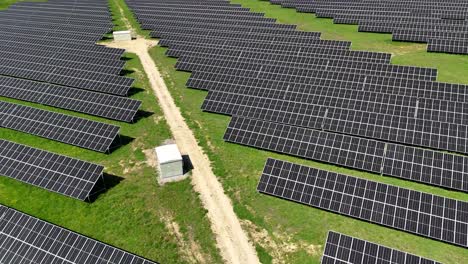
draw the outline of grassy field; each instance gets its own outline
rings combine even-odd
[[[468,253],[465,249],[403,232],[338,215],[271,197],[258,194],[256,190],[257,182],[265,161],[269,157],[279,158],[307,165],[417,190],[468,201],[468,195],[406,181],[314,162],[224,142],[222,137],[228,123],[229,117],[201,112],[200,107],[207,92],[184,88],[190,74],[175,71],[173,67],[176,60],[165,56],[166,49],[157,47],[150,51],[184,116],[201,144],[212,160],[216,175],[220,178],[226,191],[233,201],[236,213],[242,220],[244,226],[255,243],[262,262],[307,263],[319,263],[327,230],[334,230],[447,263],[463,263],[468,257]],[[267,2],[252,0],[234,0],[233,3],[239,3],[258,12],[265,12],[266,16],[277,18],[283,23],[298,24],[301,30],[322,31],[325,39],[353,40],[353,49],[393,53],[392,63],[439,68],[439,81],[468,83],[468,56],[427,53],[425,45],[410,43],[391,42],[391,35],[359,33],[356,26],[334,25],[330,19],[318,19],[310,14],[299,14],[293,10],[271,5]]]
[[[196,262],[219,263],[221,260],[206,214],[197,195],[193,190],[189,179],[176,183],[167,184],[161,188],[156,182],[157,173],[155,168],[145,161],[154,159],[152,148],[171,138],[171,134],[138,58],[134,54],[126,53],[125,57],[127,61],[125,68],[129,77],[136,78],[132,98],[143,101],[142,109],[147,114],[141,114],[135,124],[129,124],[25,102],[4,98],[0,100],[7,101],[117,125],[121,127],[121,134],[129,139],[128,143],[108,155],[95,152],[22,133],[0,128],[0,138],[104,165],[106,174],[106,183],[111,186],[106,192],[99,195],[93,203],[85,203],[37,188],[5,177],[0,177],[0,203],[86,235],[162,263],[192,263]],[[115,19],[118,28],[119,19]]]

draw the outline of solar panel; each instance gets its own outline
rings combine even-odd
[[[384,32],[393,34],[393,40],[419,42],[429,43],[428,51],[445,52],[449,53],[468,54],[467,30],[463,27],[450,27],[450,25],[466,25],[466,20],[468,17],[466,13],[467,6],[466,2],[460,1],[453,2],[449,1],[411,1],[403,2],[381,1],[350,2],[345,5],[340,1],[331,2],[319,0],[304,2],[300,1],[282,0],[269,0],[275,4],[280,4],[284,7],[292,7],[301,12],[312,12],[318,17],[323,17],[334,18],[334,23],[347,24],[359,24],[359,31],[376,32]],[[437,40],[438,44],[434,44],[434,40]],[[393,24],[398,21],[401,24]]]
[[[109,21],[109,15],[101,15],[99,14],[95,15],[87,13],[82,14],[76,13],[75,14],[73,10],[68,11],[70,12],[51,11],[31,10],[27,9],[29,10],[16,10],[4,11],[11,14],[15,14],[19,16],[24,16],[40,14],[41,15],[55,17],[59,17],[65,19],[71,17],[73,18],[88,19],[100,20],[105,22]]]
[[[102,176],[104,167],[102,166],[79,160],[60,155],[4,140],[0,140],[0,175],[6,176],[47,190],[81,200],[87,199],[92,193],[93,189],[98,181]]]
[[[265,87],[265,83],[271,82],[276,85],[303,86],[311,88],[311,86],[318,86],[322,89],[329,88],[336,88],[351,89],[359,91],[365,91],[386,94],[396,94],[440,100],[459,102],[468,102],[468,86],[460,84],[452,84],[423,80],[419,80],[404,78],[394,78],[382,76],[368,75],[350,74],[343,72],[313,71],[315,70],[304,71],[304,75],[296,73],[291,69],[292,74],[288,74],[283,72],[278,73],[264,70],[253,72],[246,69],[226,69],[220,68],[215,71],[209,72],[194,72],[191,76],[188,83],[193,88],[204,89],[191,84],[195,79],[198,85],[208,83],[244,84],[253,87]]]
[[[235,108],[243,105],[252,106],[266,104],[272,104],[267,108],[292,112],[296,115],[307,115],[296,110],[312,108],[318,106],[353,110],[419,119],[424,120],[467,125],[468,111],[468,105],[463,102],[454,102],[446,100],[419,98],[413,95],[414,90],[392,91],[399,94],[386,94],[370,91],[364,91],[345,87],[339,88],[324,88],[326,81],[315,84],[289,84],[285,82],[267,81],[260,81],[253,78],[233,78],[225,82],[203,82],[204,75],[199,79],[190,77],[187,86],[211,91],[206,98],[206,102],[214,102],[226,104],[226,108],[231,108],[227,114],[235,114]],[[204,110],[208,110],[208,103],[202,106]]]
[[[413,67],[363,62],[357,62],[352,60],[327,58],[314,57],[310,57],[306,60],[301,60],[295,61],[294,58],[288,57],[287,60],[279,60],[275,58],[274,60],[259,60],[254,57],[248,58],[241,57],[236,60],[221,57],[211,58],[190,56],[188,57],[180,57],[176,65],[176,69],[180,70],[200,72],[206,72],[216,68],[242,68],[255,71],[257,67],[270,66],[275,66],[278,71],[282,68],[297,69],[303,69],[312,67],[316,70],[339,71],[355,72],[357,74],[374,75],[401,78],[406,78],[426,80],[435,80],[437,76],[437,71],[433,69],[429,69]],[[269,68],[264,69],[268,70]]]
[[[123,97],[121,97],[61,86],[14,78],[4,76],[0,76],[0,96],[8,97],[26,101],[33,102],[56,107],[108,118],[128,122],[133,121],[135,115],[141,105],[141,101]]]
[[[71,54],[83,56],[88,57],[92,57],[96,59],[110,59],[119,60],[125,50],[119,49],[111,49],[104,46],[96,45],[88,43],[81,43],[67,42],[54,39],[41,39],[35,38],[31,36],[6,36],[2,38],[2,45],[17,45],[20,47],[27,47],[42,50],[45,52],[53,52]],[[85,53],[81,52],[85,50]]]
[[[254,41],[268,41],[282,43],[299,43],[304,44],[311,40],[315,40],[318,38],[315,36],[310,36],[302,34],[290,35],[282,36],[284,35],[274,35],[263,33],[236,32],[222,31],[208,31],[208,32],[197,29],[192,29],[192,30],[181,28],[172,30],[164,28],[160,28],[157,32],[153,31],[150,35],[153,37],[158,37],[163,40],[168,38],[175,37],[211,38],[222,39],[246,39]]]
[[[190,28],[196,26],[200,29],[206,30],[208,32],[212,31],[231,32],[239,32],[258,33],[276,35],[297,35],[299,31],[296,31],[292,28],[285,28],[281,26],[275,26],[276,24],[269,26],[258,25],[254,26],[234,25],[225,25],[217,23],[199,23],[188,21],[182,20],[178,21],[174,20],[166,23],[165,22],[167,29],[175,28],[173,29]],[[154,27],[158,27],[160,24],[154,22]],[[313,33],[315,37],[320,33]]]
[[[460,54],[468,54],[468,41],[464,39],[460,40],[448,39],[447,40],[443,39],[436,39],[430,38],[428,41],[428,51],[435,52],[442,52]]]
[[[190,22],[196,24],[208,24],[229,25],[257,27],[275,28],[288,29],[295,29],[296,25],[281,24],[277,24],[271,21],[266,19],[260,20],[251,20],[250,17],[234,17],[222,18],[200,17],[187,17],[186,15],[178,13],[171,13],[170,12],[160,15],[152,14],[152,18],[139,18],[140,22],[145,24],[146,27],[163,23],[169,23],[178,18],[183,18],[185,22]]]
[[[352,98],[357,93],[349,91],[349,97],[336,97],[318,96],[314,99],[311,95],[306,102],[301,102],[307,95],[301,98],[294,97],[281,99],[274,99],[267,96],[258,96],[262,93],[257,90],[254,95],[249,91],[241,92],[235,91],[227,93],[217,91],[209,93],[201,109],[208,111],[263,120],[291,125],[311,128],[388,141],[464,153],[468,153],[466,137],[468,133],[468,125],[437,121],[442,116],[446,117],[461,113],[454,113],[438,112],[439,108],[431,109],[424,109],[424,103],[418,110],[403,103],[399,105],[381,104],[370,101],[357,99],[362,97]],[[281,95],[279,90],[271,90],[276,95]],[[417,111],[426,118],[422,119],[419,115],[415,117]],[[293,91],[286,91],[289,95],[293,95]],[[406,111],[401,110],[407,107]]]
[[[80,32],[84,34],[87,33],[92,36],[98,37],[104,35],[108,28],[103,29],[99,27],[89,28],[80,27],[76,25],[61,25],[47,24],[45,25],[40,23],[36,23],[32,21],[27,21],[19,20],[15,21],[9,20],[3,22],[0,26],[0,30],[14,30],[12,31],[18,30],[22,31],[23,30],[44,31],[49,32],[61,32],[65,33]]]
[[[246,145],[301,157],[373,172],[380,173],[384,155],[385,147],[385,143],[367,139],[332,133],[317,130],[298,127],[252,119],[233,116],[224,136],[225,141]]]
[[[2,87],[0,96],[9,97],[122,121],[131,122],[142,102],[136,100],[100,94],[91,91],[126,96],[134,80],[119,75],[125,62],[120,59],[125,50],[109,48],[96,44],[113,26],[107,4],[81,0],[71,2],[55,0],[46,4],[33,3],[13,5],[8,9],[2,12],[0,30],[3,34],[0,38],[0,55],[3,59],[0,69]],[[103,124],[82,119],[78,119],[37,110],[30,109],[18,116],[18,109],[16,115],[1,113],[7,120],[1,120],[3,126],[78,146],[100,151],[107,151],[118,131],[118,127]],[[31,120],[28,115],[36,115],[40,120]],[[46,82],[42,83],[27,81],[23,79]],[[15,77],[20,79],[4,77],[6,76]]]
[[[7,11],[7,12],[19,10],[30,11],[32,10],[42,12],[56,12],[56,11],[60,12],[60,14],[68,12],[70,12],[70,7],[58,6],[59,5],[51,6],[28,5],[24,6],[20,5],[12,5]],[[109,11],[103,8],[89,7],[85,7],[73,6],[73,13],[77,14],[92,15],[97,15],[100,17],[109,17]]]
[[[83,264],[107,263],[112,264],[150,264],[155,262],[151,261],[82,235],[44,221],[13,209],[0,205],[0,242],[0,263],[23,263],[27,264],[40,263]]]
[[[204,46],[200,44],[196,45],[186,44],[175,44],[170,46],[170,49],[167,54],[174,57],[187,56],[189,52],[194,53],[209,53],[224,51],[228,50],[230,54],[237,53],[239,57],[244,52],[252,52],[259,53],[264,56],[273,56],[271,54],[287,56],[285,55],[300,57],[305,60],[309,57],[332,58],[343,59],[348,58],[358,60],[362,62],[365,61],[376,63],[388,63],[390,60],[390,55],[383,53],[377,53],[362,51],[352,51],[342,48],[334,46],[329,47],[323,46],[298,47],[294,48],[287,44],[288,43],[278,43],[278,45],[267,45],[271,48],[259,47],[254,47],[257,45],[253,45],[247,51],[245,48],[233,46],[229,46],[229,49],[224,48],[218,45],[210,45],[208,44]],[[282,42],[284,39],[277,39],[278,42]],[[304,42],[309,42],[311,41],[305,38]],[[243,37],[248,40],[248,35]],[[255,36],[255,40],[260,37]],[[296,45],[299,42],[295,41]],[[257,54],[254,58],[259,56]]]
[[[160,1],[154,3],[143,0],[133,0],[128,2],[144,27],[153,30],[152,36],[162,38],[160,45],[170,47],[166,55],[180,58],[176,68],[193,72],[186,86],[211,91],[202,109],[234,115],[224,139],[229,141],[336,164],[458,190],[467,191],[468,187],[465,175],[465,158],[451,154],[446,155],[435,151],[371,140],[369,138],[465,153],[468,114],[466,85],[435,82],[437,72],[433,69],[389,65],[391,55],[383,53],[350,51],[347,42],[318,40],[318,34],[297,31],[290,27],[275,26],[260,13],[250,13],[227,4],[210,9],[211,2],[193,4],[181,1]],[[287,0],[287,5],[315,9],[319,16],[344,16],[351,21],[356,18],[378,16],[389,15],[389,20],[396,21],[397,13],[387,13],[387,7],[404,13],[399,21],[423,21],[405,11],[412,10],[418,14],[425,14],[432,7],[429,3],[422,8],[408,7],[402,3],[385,3],[375,11],[362,4],[354,11],[340,1],[334,2]],[[450,13],[445,9],[435,11],[446,18]],[[426,156],[433,156],[434,163],[430,164],[424,160]],[[402,169],[393,169],[391,164],[401,164]],[[423,30],[427,30],[427,26],[414,26]],[[349,137],[343,134],[355,135],[360,137]]]
[[[90,43],[97,42],[102,36],[91,35],[87,36],[82,34],[70,32],[41,31],[37,30],[18,29],[12,28],[4,29],[0,28],[0,33],[5,34],[11,35],[12,37],[19,36],[28,36],[45,39],[45,38],[55,40],[53,39],[63,40],[70,39],[77,42],[83,43],[92,42]],[[84,38],[79,39],[80,34]]]
[[[54,53],[50,52],[49,55],[45,52],[38,55],[38,50],[34,50],[29,48],[25,49],[25,48],[14,47],[14,52],[12,47],[5,48],[4,46],[0,46],[0,55],[6,59],[13,61],[24,61],[38,64],[75,69],[85,71],[94,71],[106,74],[119,74],[121,71],[124,64],[124,61],[109,60],[105,60],[101,63],[102,60],[98,61],[92,61],[90,57],[73,56],[59,57],[61,54]],[[106,62],[113,62],[112,66],[106,65]],[[10,49],[12,50],[5,50]]]
[[[187,14],[187,16],[197,17],[198,16],[205,16],[208,18],[216,18],[225,19],[232,18],[237,16],[240,19],[249,19],[253,21],[257,20],[260,21],[265,21],[262,13],[247,12],[244,10],[240,10],[237,8],[233,10],[215,10],[217,9],[212,10],[190,9],[188,10],[186,9],[181,12],[183,9],[164,8],[160,8],[162,9],[157,8],[156,10],[137,10],[138,12],[137,19],[150,19],[156,17],[153,13],[157,14],[159,12],[160,14],[166,11],[169,13],[175,12],[179,13],[183,13]],[[190,10],[193,10],[193,12],[186,12]]]
[[[441,264],[433,260],[428,259],[395,249],[357,238],[338,233],[333,231],[329,231],[328,234],[324,251],[321,262],[323,264],[338,264],[342,263],[357,264],[365,263],[370,264],[388,263],[389,264],[404,264],[408,263],[423,264]]]
[[[208,38],[204,36],[193,37],[189,35],[185,35],[176,35],[165,38],[160,45],[170,47],[174,45],[184,45],[224,47],[232,47],[232,49],[240,49],[244,47],[254,48],[260,50],[276,50],[284,48],[291,51],[291,52],[295,50],[300,52],[303,48],[321,46],[330,48],[331,49],[349,49],[351,42],[331,40],[324,40],[317,38],[310,38],[301,34],[295,39],[290,38],[289,41],[275,38],[274,35],[264,35],[264,38],[257,37],[247,38],[244,33],[244,39],[240,34],[238,39],[236,34],[230,35],[230,40],[226,40],[225,38]],[[303,42],[297,40],[301,37],[308,40]]]
[[[391,144],[387,144],[382,173],[385,175],[395,176],[428,184],[468,192],[468,181],[467,172],[468,160],[466,156],[454,155],[450,153],[439,152],[426,149],[416,148],[401,145]]]
[[[73,145],[101,152],[108,151],[112,143],[118,134],[119,130],[118,126],[111,125],[76,117],[48,111],[21,105],[4,102],[0,102],[0,114],[3,116],[1,120],[0,126],[6,128],[12,129]]]
[[[423,236],[468,248],[468,203],[461,201],[412,190],[317,169],[274,159],[268,159],[257,188],[259,192],[348,216]]]
[[[231,121],[224,136],[226,141],[319,161],[405,179],[442,187],[468,192],[468,179],[467,175],[468,161],[467,157],[407,146],[382,142],[368,139],[340,134],[264,121],[234,116]]]
[[[4,59],[4,63],[0,67],[0,74],[46,82],[73,87],[76,88],[96,91],[106,93],[126,96],[132,85],[134,80],[126,77],[108,74],[103,74],[96,72],[92,72],[74,69],[48,64],[42,64],[16,60]]]
[[[211,28],[203,29],[202,27],[198,28],[192,28],[188,25],[184,26],[178,25],[166,26],[156,25],[151,27],[158,30],[153,32],[151,37],[164,38],[165,34],[169,33],[169,35],[177,34],[192,35],[198,35],[196,36],[204,35],[215,36],[219,35],[224,36],[234,34],[244,34],[247,38],[250,36],[260,35],[277,36],[283,39],[283,41],[287,37],[295,37],[300,36],[301,39],[307,38],[308,40],[317,38],[316,35],[307,36],[307,35],[302,33],[312,33],[310,32],[289,31],[277,32],[277,30],[273,28],[267,28],[265,29],[261,28],[254,31],[250,31],[247,27],[244,31],[238,30],[233,31],[228,28]]]
[[[90,21],[84,22],[79,26],[72,22],[74,21],[65,21],[61,23],[56,19],[52,19],[49,17],[31,16],[19,18],[14,16],[13,14],[2,14],[0,21],[6,24],[19,25],[28,25],[36,23],[38,25],[43,25],[41,26],[47,25],[56,26],[60,25],[69,27],[73,27],[84,32],[88,29],[92,30],[94,32],[101,31],[110,32],[112,28],[110,25],[106,25],[102,22]]]

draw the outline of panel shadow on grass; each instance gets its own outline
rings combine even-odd
[[[89,203],[93,203],[99,196],[107,192],[111,189],[116,186],[122,181],[125,179],[122,177],[106,173],[103,173],[103,177],[98,181],[91,192],[90,196],[85,200]]]
[[[127,94],[128,97],[132,96],[138,93],[145,91],[145,89],[141,88],[133,87],[131,88],[130,88]]]
[[[122,69],[120,72],[121,75],[124,76],[129,75],[133,73],[135,73],[135,71],[133,70],[126,69]]]
[[[125,146],[131,143],[135,138],[119,134],[114,140],[108,150],[107,154],[111,154],[116,150],[123,146]]]
[[[124,61],[129,61],[133,59],[134,58],[131,58],[127,56],[123,55],[120,59]]]
[[[133,123],[137,123],[139,120],[147,118],[152,116],[153,115],[155,114],[152,112],[147,111],[143,110],[138,110],[135,115],[133,119]]]

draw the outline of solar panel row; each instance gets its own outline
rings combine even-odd
[[[103,166],[98,165],[60,155],[4,140],[0,140],[0,175],[6,176],[23,182],[77,199],[82,200],[89,198],[98,181],[102,176],[103,170]]]
[[[47,5],[34,5],[37,3],[16,4],[1,12],[2,16],[0,29],[1,37],[0,53],[4,61],[0,69],[0,74],[10,76],[34,80],[118,95],[126,95],[134,80],[119,76],[124,63],[120,58],[124,51],[96,45],[95,42],[112,29],[111,17],[107,6],[99,4],[86,6],[86,2],[74,1],[72,2],[54,2]]]
[[[125,95],[134,81],[118,75],[125,63],[120,58],[125,50],[96,45],[95,41],[102,38],[113,26],[106,1],[79,1],[51,0],[46,3],[17,3],[5,11],[0,11],[0,33],[0,54],[3,59],[0,71],[0,96],[12,98],[127,122],[132,122],[141,104],[140,101],[112,95],[106,93]],[[55,192],[81,200],[87,199],[95,188],[96,183],[102,176],[103,167],[89,163],[7,141],[0,140],[0,175],[9,177]],[[0,100],[0,127],[15,130],[85,148],[101,152],[108,152],[118,135],[119,127],[86,119],[7,102]]]
[[[78,69],[47,64],[43,64],[30,61],[19,61],[21,60],[3,58],[4,64],[0,65],[0,75],[3,75],[28,79],[55,84],[68,86],[76,88],[90,90],[105,93],[119,95],[127,95],[133,82],[133,79],[109,74],[102,74],[98,72],[79,70]]]
[[[176,66],[177,69],[191,72],[210,72],[214,68],[224,68],[228,69],[237,68],[243,68],[249,71],[259,72],[259,70],[266,71],[271,67],[275,67],[278,74],[280,70],[291,75],[301,75],[302,73],[293,70],[287,71],[287,69],[310,69],[313,67],[313,71],[326,70],[336,72],[345,71],[343,72],[358,74],[383,76],[401,78],[411,78],[425,80],[435,80],[436,76],[436,72],[429,69],[423,72],[418,68],[402,67],[395,65],[381,64],[369,62],[353,61],[346,61],[330,58],[315,58],[299,59],[291,58],[285,62],[280,62],[273,60],[265,60],[261,59],[240,57],[234,62],[228,58],[218,57],[215,58],[190,56],[191,57],[180,57]]]
[[[461,201],[403,188],[312,168],[280,160],[268,159],[257,188],[259,192],[289,200],[363,220],[427,237],[443,241],[464,247],[468,247],[468,203]]]
[[[417,148],[422,147],[466,153],[467,116],[466,99],[466,86],[437,82],[435,69],[390,65],[390,54],[370,52],[349,51],[349,42],[319,40],[320,35],[312,32],[301,32],[291,28],[276,26],[275,21],[219,1],[197,2],[159,1],[155,3],[142,0],[130,0],[129,4],[145,28],[153,29],[152,35],[161,38],[161,45],[169,47],[167,55],[180,58],[176,69],[193,72],[186,86],[210,91],[201,109],[235,116],[225,136],[229,141],[352,167],[458,190],[467,191],[463,157]],[[332,151],[339,152],[343,150],[340,144],[348,144],[355,139],[367,147],[368,141],[380,145],[378,156],[373,152],[369,157],[365,147],[329,156]],[[307,133],[322,133],[326,137],[342,137],[336,143],[334,139],[325,143],[317,137],[312,140]],[[291,148],[297,138],[319,148],[313,151],[305,147]],[[431,157],[439,162],[429,164],[425,157]],[[389,157],[385,159],[384,146],[388,146]],[[251,29],[238,25],[255,25]],[[355,157],[360,154],[368,160]],[[278,126],[277,130],[265,127]]]
[[[408,146],[386,143],[374,140],[313,129],[303,128],[278,123],[233,116],[224,137],[226,141],[287,154],[328,163],[357,169],[400,178],[467,192],[468,188],[468,179],[466,171],[468,164],[468,158],[461,156]]]
[[[326,88],[335,90],[340,89],[353,90],[357,93],[362,92],[375,92],[383,95],[392,94],[402,95],[408,98],[408,100],[418,100],[422,98],[432,99],[435,104],[440,104],[444,101],[459,102],[466,103],[468,98],[467,87],[464,85],[460,85],[440,83],[410,79],[400,79],[369,75],[350,74],[345,72],[321,71],[306,70],[307,75],[289,75],[285,73],[272,71],[264,71],[250,72],[246,69],[227,69],[219,68],[214,72],[194,72],[188,82],[188,87],[206,90],[214,89],[219,85],[223,84],[224,87],[239,85],[249,86],[251,88],[259,87],[263,89],[266,83],[270,83],[269,90],[280,89],[284,87],[292,87],[296,89],[309,89],[309,93],[313,93],[316,89],[322,90]],[[218,84],[213,87],[207,88],[202,85],[211,83]]]
[[[50,139],[76,146],[101,152],[105,152],[109,151],[111,146],[118,134],[120,128],[116,126],[81,118],[66,115],[58,113],[30,107],[6,102],[0,101],[0,127],[7,128]]]
[[[453,120],[466,120],[464,114],[449,112],[444,112],[437,109],[425,108],[423,104],[417,110],[410,104],[394,105],[388,101],[382,103],[365,101],[361,101],[350,93],[341,90],[341,95],[349,94],[349,97],[319,96],[309,96],[308,100],[303,102],[307,95],[301,98],[283,98],[261,97],[258,93],[254,94],[239,89],[235,91],[210,91],[201,109],[207,111],[251,118],[297,126],[312,128],[387,141],[463,153],[468,153],[466,137],[468,133],[468,127],[464,124],[446,122],[447,120],[440,121],[438,117],[443,116]],[[424,115],[424,120],[418,117]]]
[[[326,242],[321,264],[342,264],[346,263],[353,264],[362,264],[360,263],[373,264],[387,263],[398,264],[440,264],[440,263],[401,251],[360,239],[342,234],[329,230]]]
[[[134,80],[118,75],[125,63],[120,58],[125,50],[111,49],[94,43],[112,29],[111,17],[106,3],[93,1],[67,1],[55,0],[47,3],[17,3],[1,13],[0,40],[0,54],[3,59],[0,69],[0,96],[17,99],[127,122],[132,122],[141,104],[140,101],[112,95],[126,95]],[[85,119],[5,102],[1,102],[1,127],[12,129],[101,152],[108,152],[119,131],[119,127]]]
[[[4,76],[0,76],[0,96],[8,97],[25,101],[33,102],[60,108],[93,115],[117,120],[129,122],[133,121],[135,115],[141,105],[141,101],[128,98],[99,93],[67,87],[14,78]]]
[[[75,69],[91,72],[99,72],[105,74],[117,74],[121,71],[121,67],[124,65],[123,61],[117,61],[107,60],[104,62],[112,62],[116,66],[112,65],[108,66],[105,63],[101,64],[90,59],[90,57],[80,57],[76,56],[76,60],[66,60],[60,57],[60,54],[49,54],[52,56],[46,56],[46,54],[34,55],[30,55],[23,53],[29,51],[29,49],[23,49],[16,47],[10,51],[6,51],[4,50],[0,51],[0,55],[6,59],[5,63],[10,62],[13,66],[16,61],[25,62],[30,62],[37,65],[51,65],[62,68]]]
[[[298,0],[269,0],[274,4],[280,4],[284,7],[295,8],[299,11],[315,13],[317,17],[323,17],[334,18],[334,23],[351,24],[359,24],[359,31],[368,32],[381,32],[393,34],[393,40],[429,43],[428,51],[453,53],[468,54],[468,17],[466,11],[468,7],[466,2],[460,1],[453,2],[449,1],[434,1],[430,2],[421,0],[403,2],[368,0],[364,1],[360,0],[347,1],[345,5],[342,1],[314,0],[310,1]]]
[[[299,52],[304,52],[304,48],[313,47],[317,45],[326,47],[337,50],[349,48],[351,43],[346,41],[322,40],[313,35],[299,35],[288,38],[269,35],[260,35],[256,38],[253,36],[247,35],[245,39],[241,35],[235,34],[224,37],[212,38],[208,36],[190,36],[182,34],[175,34],[162,39],[160,45],[163,46],[168,46],[177,44],[184,45],[190,44],[194,41],[200,41],[200,46],[204,46],[214,48],[220,45],[233,48],[234,49],[240,49],[240,46],[246,45],[250,48],[254,48],[258,49],[262,47],[271,49],[272,50],[279,49],[279,46],[285,45],[287,50]],[[382,59],[386,59],[385,54],[384,54]],[[265,43],[265,41],[269,41],[269,43]]]
[[[68,54],[67,56],[73,55],[70,60],[76,56],[83,57],[92,57],[96,60],[104,60],[107,66],[108,60],[112,60],[111,65],[123,63],[119,60],[125,50],[118,49],[110,49],[106,47],[96,45],[89,43],[72,43],[66,40],[54,39],[40,39],[29,36],[19,36],[9,37],[7,36],[2,39],[1,47],[2,45],[2,50],[6,51],[11,50],[11,45],[14,45],[20,48],[33,50],[27,53],[34,55],[43,54],[36,51],[39,50],[47,53],[51,52],[61,54]],[[83,50],[87,51],[84,53],[79,51]]]
[[[147,264],[156,263],[117,248],[44,221],[0,204],[0,263],[23,263],[27,264],[42,263],[85,264],[105,263],[114,264]]]
[[[291,39],[283,36],[282,38],[277,38],[278,42],[286,42],[275,45],[272,43],[267,44],[247,43],[243,43],[238,46],[225,43],[217,45],[203,44],[192,45],[188,44],[180,44],[176,43],[170,46],[170,50],[168,52],[171,56],[178,57],[187,52],[210,53],[221,48],[228,48],[231,50],[231,54],[237,52],[254,52],[266,54],[283,55],[287,55],[299,57],[305,59],[309,57],[317,57],[319,56],[323,58],[340,56],[341,59],[346,60],[353,60],[366,61],[376,63],[388,63],[391,57],[387,54],[381,53],[381,54],[362,51],[351,51],[344,49],[346,47],[342,45],[335,47],[326,48],[322,45],[315,45],[326,43],[327,45],[334,46],[333,42],[324,42],[320,41],[315,43],[309,39],[297,39],[295,45],[294,42],[288,43],[282,39]],[[243,38],[248,39],[252,38],[263,41],[269,41],[269,39],[264,40],[260,37],[252,36],[247,35]],[[242,49],[245,47],[249,48],[249,50]],[[309,43],[302,46],[302,43]],[[190,30],[186,33],[190,34]],[[165,38],[164,34],[161,38]]]

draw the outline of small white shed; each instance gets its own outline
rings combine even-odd
[[[155,150],[159,164],[161,181],[165,182],[166,181],[176,180],[183,175],[183,159],[178,148],[176,144],[169,144],[171,145],[166,145],[154,148]]]
[[[127,30],[129,31],[115,31],[113,32],[113,36],[115,41],[127,41],[132,40],[132,36],[131,31]]]

